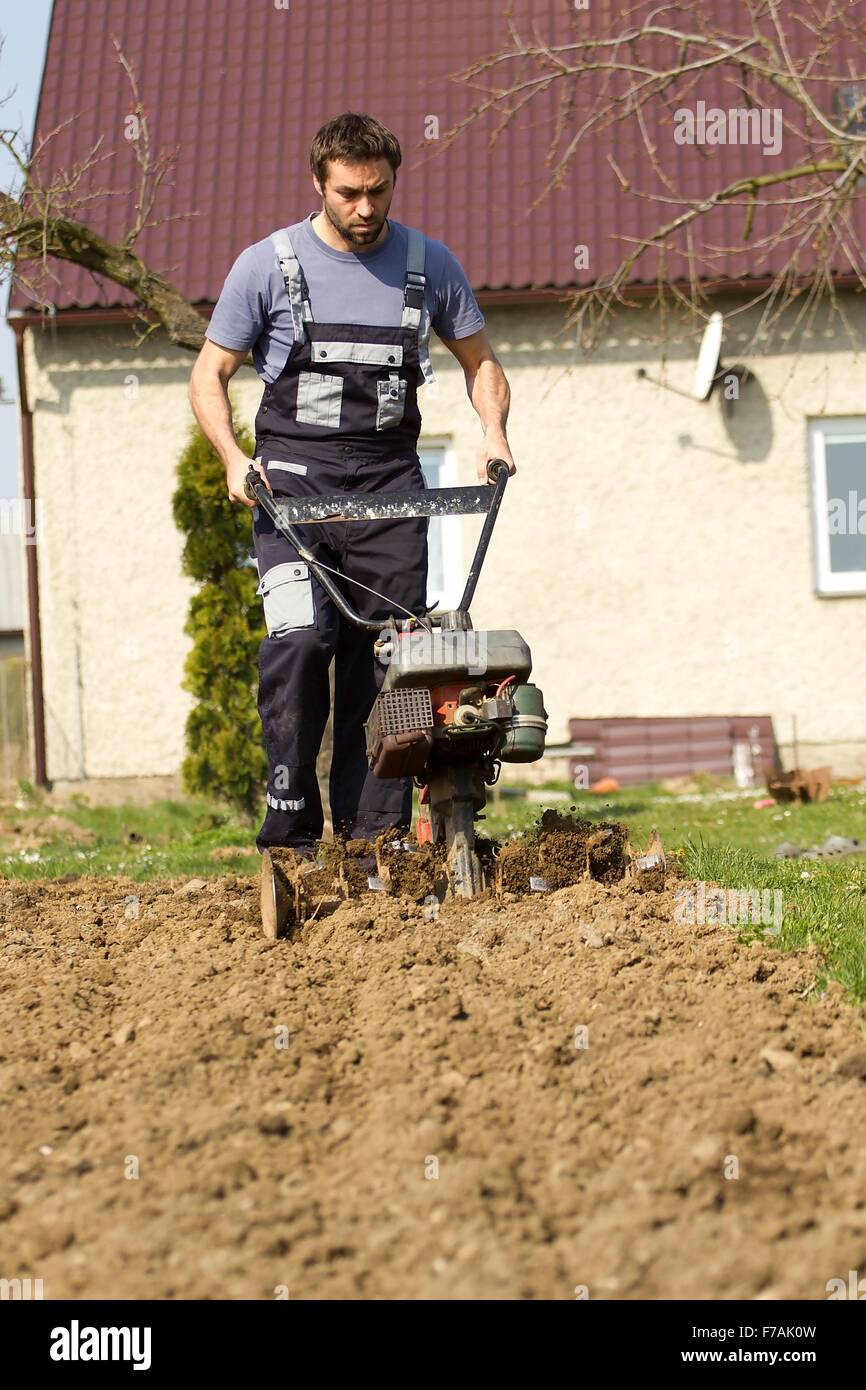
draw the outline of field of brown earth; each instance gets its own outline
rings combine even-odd
[[[82,877],[67,882],[0,880],[0,1276],[42,1278],[45,1298],[422,1299],[824,1299],[828,1280],[866,1269],[866,1052],[863,1011],[844,1003],[839,986],[816,988],[817,953],[780,954],[768,944],[741,945],[731,927],[678,925],[671,885],[656,891],[590,880],[541,895],[430,906],[373,892],[306,923],[291,941],[267,941],[260,931],[257,880],[252,874],[191,882]]]

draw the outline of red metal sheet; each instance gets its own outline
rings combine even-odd
[[[214,303],[234,258],[247,246],[318,207],[307,164],[310,141],[321,123],[344,109],[368,110],[394,129],[404,149],[392,214],[452,247],[476,290],[569,287],[614,268],[631,238],[645,234],[671,213],[671,206],[624,193],[607,157],[612,156],[635,190],[660,194],[634,123],[619,124],[580,150],[561,188],[532,207],[550,175],[545,160],[553,130],[555,94],[548,91],[523,111],[491,149],[488,141],[497,116],[490,112],[444,150],[441,140],[425,140],[426,118],[436,116],[442,134],[480,99],[478,88],[453,78],[472,61],[510,46],[506,4],[440,0],[433,6],[398,5],[388,0],[331,0],[315,5],[236,4],[234,0],[154,0],[143,6],[124,0],[55,0],[36,124],[37,137],[68,121],[39,160],[42,179],[77,163],[99,139],[112,155],[83,179],[81,192],[103,187],[129,191],[88,204],[87,222],[115,241],[131,224],[139,169],[123,130],[132,99],[111,40],[114,35],[136,72],[155,150],[180,147],[174,180],[160,190],[156,212],[161,219],[196,213],[189,221],[164,220],[139,238],[138,253],[196,304]],[[652,128],[681,192],[704,193],[771,161],[749,146],[674,146],[672,112]],[[613,0],[596,0],[584,11],[557,0],[513,0],[514,21],[522,36],[568,44],[578,31],[610,36],[626,23]],[[771,214],[759,212],[751,243],[742,243],[743,208],[720,207],[703,226],[702,241],[744,248],[719,260],[717,274],[764,276],[779,268],[788,248],[760,250]],[[52,264],[59,282],[49,290],[57,308],[128,306],[134,299],[114,284],[75,266]],[[717,23],[738,32],[749,17],[739,0],[713,0]],[[706,75],[692,96],[728,108],[732,87]],[[787,23],[793,51],[814,42],[807,26]],[[792,164],[801,152],[794,133],[786,133],[782,160]],[[590,270],[574,270],[574,247],[590,247]],[[479,78],[500,84],[519,73],[513,65]],[[679,24],[699,23],[702,15],[682,7],[673,16]],[[13,287],[10,308],[32,308],[30,297]],[[636,277],[652,282],[657,264],[649,258]],[[670,273],[682,276],[687,260],[670,255]],[[583,109],[579,96],[570,120],[575,127]],[[855,214],[862,243],[864,215]],[[830,66],[844,69],[838,50]]]
[[[718,776],[733,776],[733,744],[746,736],[741,730],[762,729],[761,754],[754,756],[758,775],[765,761],[778,766],[779,758],[771,716],[696,716],[683,718],[614,718],[603,720],[572,719],[569,723],[570,738],[577,742],[588,741],[587,730],[591,727],[596,756],[584,763],[575,758],[570,764],[573,777],[579,767],[588,767],[590,782],[605,776],[615,777],[623,786],[636,785],[642,782],[706,772]]]

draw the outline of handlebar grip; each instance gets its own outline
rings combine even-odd
[[[505,460],[501,459],[493,459],[488,461],[487,468],[487,472],[488,482],[495,483],[499,475],[504,469],[507,473],[508,466]]]
[[[256,494],[253,486],[256,483],[263,483],[262,475],[254,468],[250,467],[246,476],[244,484],[244,491],[247,497],[254,501],[258,499]]]

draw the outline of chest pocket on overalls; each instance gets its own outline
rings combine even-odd
[[[341,377],[322,373],[301,372],[298,377],[298,387],[296,417],[299,422],[332,428],[340,428],[343,381]]]
[[[407,385],[406,381],[401,379],[397,373],[391,372],[387,381],[378,380],[377,385],[377,404],[376,429],[380,430],[396,426],[403,420]]]
[[[376,379],[376,430],[387,429],[400,424],[404,417],[407,382],[390,366],[399,367],[403,362],[403,346],[398,344],[322,340],[311,343],[312,364],[326,366],[333,363],[349,364],[351,370],[360,374],[365,395],[371,395],[373,383],[368,374],[377,368],[389,368],[387,379]],[[340,427],[342,378],[317,372],[299,374],[297,418],[302,422]]]

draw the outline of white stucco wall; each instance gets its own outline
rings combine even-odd
[[[167,774],[176,771],[183,753],[183,727],[191,699],[179,686],[188,640],[181,631],[193,585],[180,573],[181,538],[170,515],[175,468],[191,419],[185,393],[191,357],[159,350],[155,343],[135,351],[128,331],[99,327],[50,333],[29,330],[26,335],[28,385],[33,413],[40,542],[38,552],[44,672],[47,768],[49,779]]]
[[[651,310],[630,311],[591,360],[582,360],[570,334],[561,335],[561,307],[489,308],[488,327],[514,393],[509,434],[519,471],[506,497],[472,611],[476,626],[516,626],[532,645],[536,679],[545,692],[552,740],[565,740],[570,716],[771,713],[783,744],[796,714],[804,763],[830,757],[839,772],[866,773],[866,598],[818,598],[814,591],[807,427],[809,416],[866,414],[862,362],[836,326],[824,326],[795,349],[746,359],[756,375],[728,422],[719,397],[700,404],[636,378],[637,367],[660,372]],[[182,630],[192,585],[180,573],[181,540],[170,517],[174,470],[192,420],[185,390],[193,358],[152,341],[136,350],[126,329],[98,328],[26,333],[28,383],[34,412],[37,488],[42,501],[39,555],[45,674],[48,771],[51,779],[172,774],[180,764],[189,696],[179,687],[188,640]],[[422,395],[425,437],[452,441],[462,482],[470,482],[480,430],[455,360],[436,344],[433,359],[440,384]],[[253,372],[244,368],[231,386],[239,413],[251,427],[262,389]],[[695,349],[674,351],[666,372],[670,385],[690,389]],[[848,304],[860,343],[866,342],[866,304]],[[480,519],[462,521],[465,569]],[[724,358],[739,356],[729,336]]]
[[[866,597],[822,598],[815,594],[807,425],[810,417],[866,414],[866,305],[847,296],[846,309],[855,333],[856,352],[836,321],[821,320],[814,334],[771,355],[742,357],[737,346],[750,334],[753,320],[725,338],[723,362],[745,361],[755,374],[729,417],[719,396],[700,403],[636,378],[639,366],[659,377],[659,356],[646,342],[658,329],[653,312],[632,310],[591,361],[577,362],[567,339],[555,337],[562,321],[557,310],[490,313],[491,331],[513,387],[509,437],[522,472],[497,530],[491,568],[473,617],[480,627],[502,604],[490,581],[507,587],[509,615],[531,641],[537,674],[551,715],[550,738],[564,738],[570,716],[770,713],[780,742],[788,743],[795,715],[804,765],[827,759],[848,775],[866,774]],[[668,385],[691,391],[697,347],[689,344],[673,353],[665,373]]]

